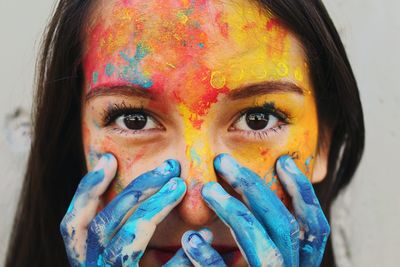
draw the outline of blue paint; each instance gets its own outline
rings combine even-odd
[[[162,266],[165,267],[189,267],[193,266],[191,261],[186,255],[185,251],[181,247],[175,254],[167,263]],[[195,233],[197,233],[202,236],[203,239],[209,244],[211,244],[213,240],[213,236],[211,231],[207,228],[204,228],[199,231]],[[182,243],[186,244],[185,243],[186,238],[185,240],[184,236],[182,239]],[[190,232],[194,232],[196,231],[189,231],[186,233]]]
[[[96,84],[98,81],[99,76],[98,72],[93,72],[92,76],[92,80],[93,84]]]
[[[194,147],[191,147],[190,152],[190,156],[191,154],[192,159],[196,164],[200,164],[201,162],[201,158],[197,152]]]
[[[148,224],[158,224],[157,220],[162,219],[158,215],[166,209],[169,211],[176,206],[186,192],[186,186],[184,181],[179,178],[172,178],[155,194],[140,204],[137,209],[127,220],[115,235],[104,250],[102,257],[104,262],[113,266],[129,265],[137,266],[138,263],[143,254],[149,240],[145,240],[148,242],[144,242],[139,238],[147,238],[152,235],[154,229],[149,229]],[[131,251],[131,247],[135,246],[136,243],[144,245],[142,246],[139,251]]]
[[[198,43],[198,45],[200,48],[204,48],[204,43]]]
[[[142,256],[148,241],[147,238],[153,234],[154,229],[146,227],[145,221],[151,224],[157,224],[179,203],[186,191],[186,186],[182,179],[173,177],[179,176],[180,170],[179,162],[173,160],[167,160],[159,167],[140,176],[132,182],[92,220],[88,228],[88,233],[86,243],[86,257],[76,250],[76,244],[82,242],[76,239],[82,237],[76,233],[77,221],[82,216],[82,212],[90,202],[93,196],[93,190],[105,180],[105,169],[89,172],[81,181],[69,208],[60,225],[60,229],[71,266],[77,267],[90,266],[109,266],[136,265]],[[116,230],[126,213],[137,205],[137,210],[129,217],[127,221],[114,237]],[[104,154],[101,161],[106,161],[106,165],[114,159],[111,154]],[[143,245],[138,251],[134,251],[131,246],[136,242]]]
[[[109,63],[110,64],[107,64],[105,68],[105,72],[108,77],[111,77],[113,74],[115,69],[113,64]]]
[[[311,183],[296,165],[292,158],[289,156],[284,156],[278,159],[277,168],[282,184],[292,199],[294,209],[297,220],[300,226],[304,231],[304,238],[300,240],[300,266],[319,266],[322,260],[327,242],[330,232],[330,226],[321,208]]]
[[[167,160],[159,167],[149,172],[143,174],[136,178],[101,211],[93,220],[89,226],[88,241],[88,251],[92,251],[87,256],[89,264],[97,261],[97,258],[102,249],[110,242],[110,238],[122,220],[126,213],[141,201],[149,197],[149,195],[157,191],[168,182],[171,178],[179,176],[180,172],[180,164],[175,160]]]
[[[74,221],[81,211],[83,210],[90,200],[91,196],[90,192],[96,188],[105,178],[105,169],[100,169],[95,171],[90,172],[82,178],[79,184],[75,194],[60,225],[60,231],[65,244],[67,254],[71,266],[83,266],[86,262],[80,262],[79,258],[80,254],[76,249],[74,245],[77,241],[76,229],[74,223]],[[112,156],[106,153],[101,160],[110,161]]]
[[[312,161],[314,157],[313,156],[309,156],[306,160],[305,163],[306,171],[309,172],[310,170],[311,161]]]
[[[269,185],[255,173],[249,169],[241,165],[233,158],[227,154],[222,154],[217,156],[214,162],[215,169],[219,176],[229,183],[238,193],[242,195],[244,200],[254,213],[254,216],[261,222],[276,245],[283,257],[284,261],[287,266],[297,266],[299,261],[297,251],[293,251],[291,247],[298,247],[298,242],[299,230],[297,222],[281,201],[269,187]]]
[[[190,259],[192,263],[196,266],[222,267],[226,266],[222,258],[216,250],[212,248],[212,246],[205,240],[203,238],[200,234],[194,231],[188,231],[183,235],[182,240],[183,249]]]
[[[129,57],[129,55],[124,52],[120,52],[120,56],[128,63],[128,66],[124,66],[121,75],[124,80],[128,81],[133,84],[138,85],[144,88],[150,88],[153,84],[152,79],[148,78],[141,72],[139,64],[143,59],[149,52],[149,50],[144,44],[140,43],[136,47],[136,51],[134,57]]]
[[[279,264],[283,261],[279,252],[273,241],[271,240],[263,226],[257,219],[248,209],[243,203],[231,196],[216,182],[210,182],[205,184],[202,190],[202,195],[207,204],[211,207],[222,221],[231,229],[238,244],[245,255],[247,261],[250,266],[265,266],[265,264]],[[237,186],[242,186],[238,184]]]

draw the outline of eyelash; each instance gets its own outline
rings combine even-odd
[[[274,102],[268,102],[261,105],[254,106],[246,109],[240,112],[239,116],[236,117],[233,124],[234,125],[244,116],[250,112],[260,112],[260,111],[273,116],[277,118],[280,124],[276,127],[265,130],[252,130],[250,131],[233,129],[235,128],[232,125],[229,129],[229,131],[236,131],[241,132],[241,134],[246,136],[247,138],[259,140],[263,140],[271,137],[271,134],[277,134],[287,126],[290,124],[291,118],[287,113],[280,110],[276,108]]]
[[[236,131],[250,139],[262,140],[267,139],[273,134],[279,133],[283,128],[290,124],[291,119],[288,114],[280,110],[275,107],[274,103],[268,102],[261,105],[250,107],[240,112],[234,121],[232,126],[227,131]],[[161,124],[154,117],[152,114],[144,109],[143,106],[138,106],[128,105],[124,102],[120,103],[117,103],[104,109],[102,116],[103,127],[107,127],[113,131],[119,134],[129,135],[142,133],[152,131],[150,130],[131,130],[123,129],[119,127],[111,127],[112,124],[121,116],[129,114],[133,114],[137,113],[142,114],[149,117],[154,121],[160,125],[160,128],[162,128]],[[234,129],[234,125],[244,116],[250,112],[263,112],[266,114],[271,115],[275,117],[279,120],[280,125],[266,130],[250,130],[252,131]]]
[[[102,117],[103,127],[111,127],[111,128],[111,130],[116,132],[119,134],[123,134],[127,135],[134,134],[139,134],[147,131],[147,132],[152,130],[131,130],[123,129],[119,127],[112,127],[110,126],[121,116],[129,114],[143,114],[144,116],[151,117],[153,121],[157,122],[159,124],[152,114],[144,109],[143,106],[138,106],[128,105],[124,102],[120,103],[117,103],[107,107],[103,112]]]

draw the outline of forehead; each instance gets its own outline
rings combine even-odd
[[[175,84],[183,81],[198,80],[202,77],[206,80],[210,80],[211,87],[219,89],[225,87],[232,89],[251,80],[255,82],[259,79],[287,79],[304,77],[304,54],[298,41],[280,24],[279,20],[273,17],[255,1],[247,0],[224,1],[218,0],[116,0],[114,1],[100,1],[93,9],[87,23],[84,47],[84,68],[88,91],[97,84],[120,80],[124,80],[146,88],[154,87],[154,81],[163,81],[156,86],[165,88],[171,80]]]

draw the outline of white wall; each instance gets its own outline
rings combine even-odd
[[[400,9],[400,2],[396,0],[377,1],[369,0],[324,0],[342,36],[359,83],[365,114],[367,133],[367,142],[365,154],[360,168],[353,183],[338,200],[334,208],[333,234],[339,266],[398,266],[397,257],[400,250],[400,176],[397,172],[396,164],[400,164],[399,154],[400,148],[400,91],[398,79],[400,75],[400,19],[398,13]],[[21,180],[21,176],[25,165],[29,130],[29,114],[32,96],[32,86],[35,52],[37,48],[40,35],[53,5],[53,0],[31,1],[22,1],[0,0],[0,76],[1,80],[0,101],[0,184],[0,262],[3,261]],[[19,112],[14,112],[21,107]]]
[[[0,266],[2,264],[12,223],[13,214],[16,204],[22,176],[26,161],[26,157],[29,141],[29,113],[32,100],[32,83],[36,49],[39,43],[39,39],[53,4],[53,0],[27,1],[0,0],[0,117],[0,231]]]
[[[343,266],[370,266],[400,266],[398,257],[400,250],[400,176],[398,171],[400,164],[400,87],[399,83],[400,63],[400,2],[395,0],[378,1],[370,0],[343,0],[337,1],[325,0],[327,7],[342,33],[343,38],[360,87],[366,122],[366,149],[362,163],[354,181],[343,197],[336,204],[335,213],[340,219],[336,220],[334,231],[335,241],[341,244],[343,240],[348,240],[348,252],[342,250],[339,259]],[[351,256],[351,260],[346,260],[345,254]]]

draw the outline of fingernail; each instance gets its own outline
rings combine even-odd
[[[104,154],[103,154],[97,163],[94,169],[94,171],[101,170],[99,169],[104,169],[105,167],[109,167],[109,165],[114,164],[116,160],[114,156],[112,154],[106,153]]]
[[[218,172],[225,173],[229,170],[231,172],[237,170],[240,166],[233,157],[232,157],[228,154],[220,154],[215,158],[214,163],[215,168]]]
[[[213,235],[210,229],[206,228],[203,228],[198,231],[199,233],[206,242],[211,243],[212,243],[213,239]]]
[[[284,156],[282,156],[279,160],[282,168],[286,171],[292,173],[298,173],[299,171],[299,170],[293,159],[290,156],[286,155]]]
[[[207,201],[208,197],[211,197],[217,199],[220,201],[222,201],[229,197],[229,196],[225,190],[223,189],[221,185],[216,182],[208,182],[208,183],[204,185],[202,191],[202,195]]]
[[[175,173],[175,172],[179,167],[177,161],[173,160],[165,160],[160,166],[155,169],[155,171],[161,174],[164,174]]]
[[[176,178],[172,179],[168,182],[168,189],[169,191],[173,191],[177,188],[178,184],[177,185],[178,181],[175,179]]]
[[[202,244],[204,241],[200,235],[196,233],[194,233],[190,235],[188,239],[189,245],[192,247],[198,247],[198,245]]]

